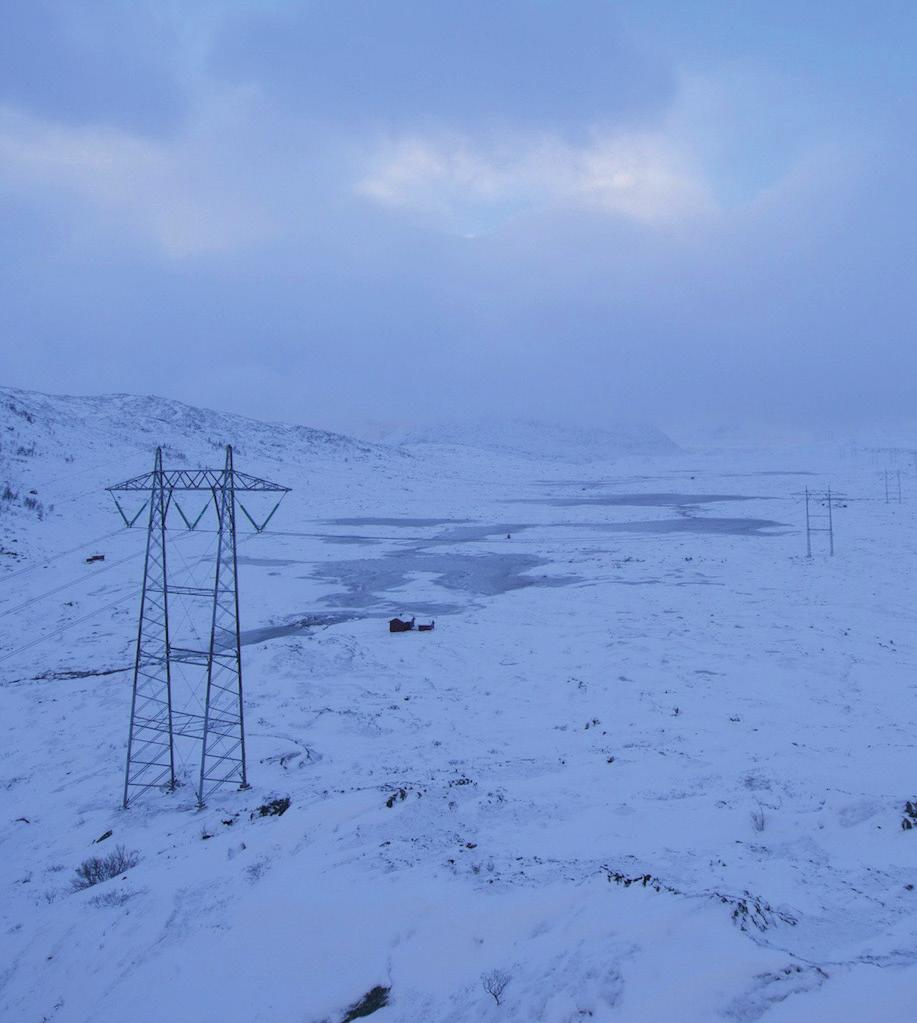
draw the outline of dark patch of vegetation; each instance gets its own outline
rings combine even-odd
[[[390,809],[394,806],[396,801],[404,801],[407,797],[407,790],[403,788],[400,788],[388,798],[385,805]]]
[[[917,803],[910,801],[906,801],[904,815],[901,822],[901,826],[903,830],[911,830],[917,823]]]
[[[258,807],[251,815],[251,819],[255,819],[255,817],[282,816],[289,808],[291,804],[291,797],[280,797],[272,800]]]
[[[94,677],[101,677],[134,670],[132,666],[118,668],[95,670],[74,670],[50,671],[31,676],[31,680],[70,680]],[[63,605],[69,607],[74,606],[72,602],[67,602]]]
[[[749,925],[762,932],[779,922],[795,927],[797,920],[793,916],[774,909],[765,901],[746,892],[739,896],[724,894],[714,890],[697,893],[693,896],[715,899],[721,903],[732,907],[732,919],[742,931],[747,931]],[[671,894],[690,897],[692,893],[685,892],[663,882],[649,874],[630,876],[607,867],[603,867],[609,882],[618,884],[626,888],[635,885]]]
[[[135,866],[139,861],[139,853],[135,851],[127,851],[124,847],[119,845],[107,857],[91,857],[85,860],[75,871],[76,876],[72,882],[72,886],[75,891],[83,890],[104,881],[120,875]]]
[[[350,1023],[354,1020],[368,1016],[387,1005],[389,1001],[389,995],[391,988],[378,985],[370,990],[358,1001],[349,1008],[341,1023]]]
[[[43,504],[35,498],[29,496],[24,499],[23,504],[26,509],[35,513],[40,521],[43,519],[45,512],[45,508]]]
[[[136,896],[137,892],[126,891],[118,889],[106,891],[89,899],[91,903],[98,908],[111,908],[123,906],[127,901]]]
[[[25,420],[30,424],[34,423],[34,418],[30,412],[26,409],[18,407],[13,401],[7,401],[5,404],[8,410],[15,415]]]
[[[36,497],[29,495],[24,498],[20,498],[20,494],[12,489],[7,483],[0,492],[0,501],[8,505],[19,504],[27,510],[36,514],[39,520],[43,519],[46,512],[52,512],[54,506],[50,505],[46,508]]]
[[[626,888],[634,884],[639,884],[643,887],[651,886],[657,891],[667,890],[675,894],[680,894],[674,889],[662,884],[653,878],[651,874],[639,875],[631,877],[618,871],[614,871],[609,868],[604,867],[608,881],[621,885]]]

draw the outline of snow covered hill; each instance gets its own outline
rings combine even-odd
[[[227,413],[193,407],[177,401],[151,396],[111,395],[92,397],[58,396],[0,387],[0,513],[13,520],[21,516],[43,519],[75,496],[103,498],[103,486],[150,470],[155,447],[162,446],[166,465],[174,467],[222,466],[227,442],[234,446],[237,467],[256,475],[268,476],[274,467],[282,466],[285,473],[353,463],[388,464],[396,456],[388,449],[335,433],[296,425],[266,423]]]
[[[152,396],[112,395],[93,397],[54,396],[0,386],[0,477],[10,478],[22,472],[22,465],[60,461],[73,462],[98,453],[123,455],[133,451],[145,454],[160,444],[171,462],[197,464],[201,459],[214,460],[227,442],[233,444],[239,456],[262,460],[379,458],[382,453],[378,447],[338,434],[303,426],[261,422],[232,414],[193,407],[177,401]]]

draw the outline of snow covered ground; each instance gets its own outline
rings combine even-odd
[[[914,577],[917,487],[911,454],[837,448],[679,452],[583,464],[428,444],[397,452],[314,431],[274,428],[154,399],[57,399],[3,390],[0,403],[0,516],[0,1020],[69,1023],[170,1019],[228,1023],[340,1023],[372,988],[390,988],[374,1021],[811,1021],[912,1020],[917,957],[917,831],[901,828],[906,801],[917,797]],[[103,486],[150,469],[154,444],[165,443],[167,465],[220,464],[219,444],[237,444],[237,468],[294,487],[265,534],[243,536],[239,554],[251,791],[224,791],[199,812],[193,798],[194,749],[180,750],[183,786],[119,809],[144,531],[123,529]],[[802,490],[830,486],[836,494],[836,557],[818,533],[812,560],[805,559]],[[125,874],[74,892],[74,868],[119,846],[140,858]],[[175,530],[173,572],[202,581],[209,535]],[[435,632],[389,635],[385,620],[395,613],[436,618]],[[904,503],[884,503],[884,468],[901,469]],[[480,979],[495,968],[509,977],[498,1006]],[[283,816],[251,816],[259,806],[281,796],[291,800]]]

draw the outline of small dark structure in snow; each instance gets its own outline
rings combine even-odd
[[[434,630],[435,625],[435,621],[431,620],[430,624],[420,624],[417,629],[422,632],[426,632]]]
[[[87,564],[106,560],[104,554],[95,554],[84,559]]]
[[[389,631],[392,633],[399,633],[413,630],[415,625],[415,620],[414,616],[409,622],[396,617],[389,621]]]

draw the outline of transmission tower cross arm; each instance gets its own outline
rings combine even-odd
[[[194,470],[183,469],[173,470],[164,470],[159,474],[150,472],[110,486],[105,489],[111,493],[126,492],[150,491],[161,485],[166,491],[209,491],[227,486],[231,480],[232,488],[237,492],[265,492],[283,494],[289,492],[291,488],[234,470],[203,468]]]
[[[288,493],[291,488],[287,487],[237,471],[233,469],[233,489],[237,492],[243,491],[248,492],[269,492],[283,494]]]

